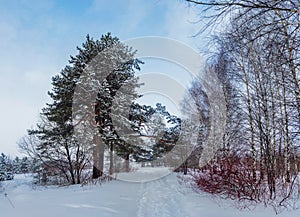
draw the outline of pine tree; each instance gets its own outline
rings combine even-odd
[[[24,174],[24,173],[28,173],[32,171],[32,163],[29,159],[28,157],[23,157],[20,163],[20,172]]]
[[[140,148],[139,152],[133,153],[133,159],[138,162],[152,161],[160,158],[167,153],[170,152],[175,145],[179,137],[181,130],[181,119],[174,115],[171,115],[161,103],[157,103],[155,109],[151,106],[143,105],[137,104],[139,103],[134,103],[131,108],[130,117],[131,125],[134,130],[136,138],[141,138],[141,140],[136,139],[136,144],[140,144]]]
[[[0,158],[0,172],[7,172],[9,168],[9,160],[7,156],[3,153],[1,153]]]
[[[110,167],[109,172],[111,175],[114,171],[114,153],[126,160],[126,170],[129,171],[129,158],[131,154],[141,150],[136,144],[130,144],[119,135],[120,133],[127,135],[131,126],[131,123],[127,115],[134,100],[139,97],[136,90],[139,86],[137,77],[135,77],[135,70],[140,70],[139,66],[142,62],[134,58],[135,51],[134,53],[131,48],[129,48],[120,43],[115,44],[113,52],[109,50],[105,55],[107,59],[114,60],[111,64],[113,66],[111,71],[103,81],[97,95],[95,110],[96,110],[96,121],[98,125],[102,140],[103,140],[109,149],[110,155]]]
[[[48,103],[42,111],[41,115],[42,123],[38,124],[36,130],[30,130],[28,134],[36,134],[41,142],[38,145],[37,149],[39,157],[42,160],[45,167],[55,168],[54,174],[57,175],[64,176],[69,183],[74,184],[81,182],[81,174],[85,164],[87,164],[87,154],[80,143],[75,139],[73,134],[72,111],[73,96],[77,82],[87,64],[108,45],[107,43],[108,39],[112,42],[118,40],[109,34],[102,36],[101,41],[95,41],[88,35],[85,43],[83,43],[82,48],[77,48],[79,54],[74,57],[72,55],[68,65],[57,75],[52,78],[52,91],[48,93],[52,100],[52,103]]]
[[[48,103],[42,111],[41,116],[42,122],[38,124],[36,130],[30,130],[28,134],[37,135],[40,141],[36,149],[39,158],[43,163],[43,168],[50,170],[52,174],[65,178],[68,183],[75,184],[81,182],[82,171],[89,162],[91,155],[93,155],[93,177],[96,178],[100,176],[103,170],[103,163],[104,149],[103,140],[108,145],[108,141],[111,139],[109,135],[115,134],[111,127],[111,118],[109,114],[110,109],[110,105],[118,89],[127,82],[132,83],[136,83],[133,68],[139,69],[139,61],[133,58],[134,52],[129,48],[120,43],[118,38],[112,37],[109,32],[98,40],[94,40],[88,36],[85,43],[83,43],[82,48],[77,48],[79,52],[75,57],[71,56],[70,64],[63,69],[60,74],[52,78],[52,83],[53,87],[49,95],[52,99],[53,103]],[[94,119],[98,124],[96,131],[90,132],[86,132],[81,136],[90,137],[94,137],[93,141],[88,143],[82,142],[74,133],[74,128],[78,123],[74,123],[74,116],[79,117],[80,113],[72,114],[73,110],[74,96],[77,87],[87,79],[98,79],[92,76],[86,77],[84,72],[96,57],[112,62],[110,66],[113,70],[101,84],[97,83],[99,81],[88,80],[88,81],[99,85],[94,87],[99,93],[97,99],[91,99],[97,102],[96,107],[92,108],[91,116],[83,120],[87,123]],[[86,94],[84,91],[82,96],[76,96],[76,100],[87,96],[89,89]],[[118,54],[120,59],[125,61],[114,61],[114,58],[118,58]],[[82,111],[87,108],[81,107]],[[118,144],[123,143],[118,140]],[[99,123],[100,118],[103,121]],[[102,140],[98,137],[102,136]]]
[[[17,174],[21,173],[20,166],[21,168],[21,161],[19,157],[17,155],[13,161],[13,172]]]

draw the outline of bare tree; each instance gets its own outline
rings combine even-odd
[[[246,1],[242,0],[232,1],[223,0],[209,1],[186,1],[201,6],[203,11],[209,16],[203,17],[209,20],[208,25],[216,25],[226,18],[229,22],[223,32],[216,36],[213,42],[217,45],[215,57],[209,63],[218,74],[223,86],[227,107],[227,121],[225,138],[231,138],[225,152],[217,153],[221,156],[226,156],[228,148],[235,151],[230,156],[236,156],[245,160],[219,161],[219,167],[229,167],[221,164],[243,163],[252,176],[252,183],[262,186],[267,184],[267,204],[272,203],[282,207],[288,199],[292,199],[292,193],[287,189],[294,189],[294,184],[299,172],[297,161],[299,154],[299,143],[300,121],[299,110],[300,106],[299,95],[299,38],[300,34],[299,13],[299,1],[269,1],[265,0],[259,1]],[[253,198],[262,200],[257,193]],[[238,149],[233,149],[234,144],[238,145]],[[238,128],[232,127],[238,123]],[[245,162],[246,158],[250,164]],[[243,150],[240,154],[238,150]]]

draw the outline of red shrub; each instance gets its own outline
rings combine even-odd
[[[196,188],[208,193],[220,195],[226,198],[236,199],[243,200],[252,200],[256,201],[259,200],[259,192],[260,182],[254,177],[252,168],[253,162],[249,159],[243,159],[235,156],[233,157],[220,159],[218,163],[211,162],[210,164],[205,167],[198,170],[191,174]]]
[[[296,184],[296,176],[294,176],[293,181],[289,183],[285,182],[282,176],[273,177],[271,181],[267,171],[259,167],[259,171],[254,169],[254,161],[248,157],[240,157],[233,155],[226,158],[225,157],[217,159],[211,162],[206,166],[200,169],[189,171],[189,176],[185,178],[182,178],[182,182],[191,183],[193,189],[199,193],[199,190],[210,194],[219,196],[226,199],[229,198],[237,202],[236,206],[240,208],[245,208],[262,202],[265,206],[269,205],[273,206],[274,210],[278,213],[281,207],[293,207],[292,203],[297,196],[297,192],[300,192],[299,185]],[[256,162],[257,165],[260,162]]]

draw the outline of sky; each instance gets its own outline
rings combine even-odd
[[[203,44],[203,37],[194,37],[200,28],[199,15],[199,10],[189,6],[182,0],[71,0],[0,0],[0,90],[1,105],[0,110],[0,151],[13,156],[18,155],[17,142],[26,134],[27,130],[35,126],[39,118],[40,111],[49,99],[47,92],[51,90],[51,77],[58,74],[68,62],[70,55],[76,55],[76,47],[83,43],[87,34],[96,39],[109,32],[118,37],[121,41],[144,36],[159,36],[172,38],[184,43],[195,49],[200,49]]]

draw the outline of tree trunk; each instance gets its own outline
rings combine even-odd
[[[67,140],[65,143],[65,147],[64,147],[66,151],[67,158],[69,166],[69,170],[71,178],[71,184],[76,184],[75,176],[74,174],[74,170],[71,157],[70,152],[68,145],[68,144]]]
[[[130,154],[128,154],[130,153],[126,154],[125,161],[125,170],[126,172],[130,172],[130,164],[129,160]]]
[[[114,172],[114,162],[113,149],[113,145],[111,141],[110,142],[110,164],[109,171],[109,175],[112,175]]]
[[[256,150],[254,140],[255,134],[254,130],[253,117],[253,113],[251,105],[251,98],[249,81],[249,77],[247,73],[246,68],[244,64],[244,57],[243,59],[242,68],[244,75],[245,82],[247,95],[247,107],[249,114],[249,122],[251,134],[250,147],[251,145],[251,152],[253,160],[253,172],[252,170],[253,179],[256,180],[256,166],[257,168],[256,162],[257,158],[256,154]]]
[[[104,163],[104,151],[105,149],[103,141],[99,137],[98,135],[94,135],[94,142],[95,146],[93,149],[93,173],[92,178],[94,179],[98,178],[103,175]]]

